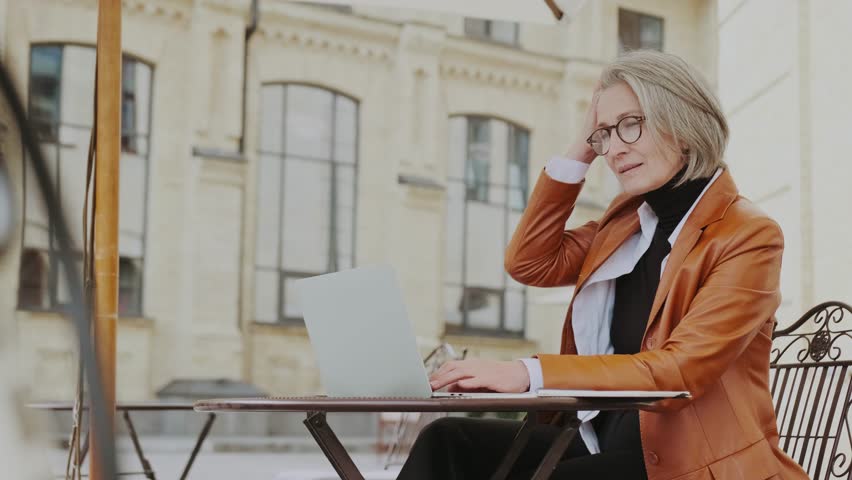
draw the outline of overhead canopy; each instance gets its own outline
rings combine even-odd
[[[415,9],[425,11],[451,13],[464,16],[521,22],[531,22],[547,24],[554,24],[558,21],[565,22],[569,21],[586,0],[310,0],[319,3],[341,4]]]

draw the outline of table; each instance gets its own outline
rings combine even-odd
[[[115,409],[121,413],[126,424],[137,456],[143,468],[143,472],[139,472],[150,480],[157,480],[149,461],[145,457],[142,447],[135,430],[131,417],[129,412],[148,411],[162,412],[169,411],[194,411],[194,404],[190,402],[175,402],[150,401],[146,402],[118,402]],[[195,459],[215,420],[217,414],[210,412],[199,434],[193,449],[181,475],[180,480],[186,479]],[[73,411],[73,402],[44,402],[28,404],[28,408],[53,411]],[[81,463],[83,462],[88,451],[89,437],[87,432],[83,443]],[[88,410],[88,405],[82,405],[83,410]]]
[[[195,410],[201,412],[305,412],[308,418],[303,422],[342,480],[364,480],[363,476],[326,421],[326,413],[334,412],[527,412],[527,416],[505,456],[490,480],[502,480],[507,477],[529,439],[533,429],[542,414],[554,413],[562,417],[560,422],[561,430],[533,475],[532,480],[547,480],[581,426],[576,411],[598,410],[644,409],[651,406],[658,401],[672,397],[581,398],[575,397],[493,398],[337,398],[321,396],[306,397],[288,397],[213,399],[195,402]]]

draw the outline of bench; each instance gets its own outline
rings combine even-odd
[[[852,390],[850,383],[852,355],[852,307],[844,303],[832,301],[819,304],[811,309],[789,327],[774,331],[770,362],[770,384],[778,424],[780,447],[804,468],[813,480],[844,478],[852,478],[852,428],[849,421],[849,413]]]

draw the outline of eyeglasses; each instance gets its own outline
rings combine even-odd
[[[610,126],[597,129],[590,135],[586,141],[598,155],[605,155],[610,148],[611,130],[614,128],[618,136],[625,144],[634,144],[641,137],[642,131],[642,124],[645,120],[645,116],[628,116],[623,118],[615,125]]]

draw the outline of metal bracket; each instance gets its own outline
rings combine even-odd
[[[503,480],[507,478],[512,468],[528,442],[533,428],[537,422],[537,412],[528,412],[524,422],[518,431],[513,441],[509,450],[504,457],[494,474],[491,476],[491,480]]]
[[[306,420],[303,422],[339,476],[343,480],[364,480],[363,476],[360,472],[352,459],[346,451],[333,431],[326,421],[326,416],[325,412],[308,412]]]
[[[156,480],[155,475],[148,460],[145,457],[129,413],[126,409],[123,413],[123,417],[128,428],[134,448],[139,459],[145,476],[150,480]]]
[[[201,431],[188,461],[180,478],[180,480],[184,480],[186,479],[198,453],[212,426],[216,418],[215,413],[210,412],[208,417]]]
[[[542,460],[538,468],[532,478],[532,480],[545,480],[549,479],[557,465],[577,433],[581,424],[577,416],[576,412],[570,412],[567,416],[566,422],[563,426],[561,431]]]

